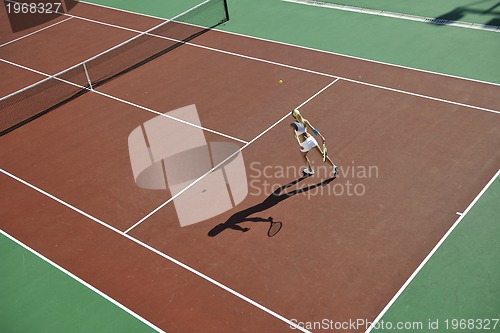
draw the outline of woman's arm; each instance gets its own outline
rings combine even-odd
[[[322,135],[317,129],[313,127],[311,123],[307,120],[305,120],[305,125],[310,127],[313,131],[313,132],[315,135],[319,135],[321,138],[324,143],[326,141],[324,137]]]
[[[291,124],[291,125],[294,135],[294,136],[297,141],[299,145],[300,147],[301,145],[301,143],[299,138],[297,134],[296,133],[296,129],[297,129],[294,123]]]
[[[298,145],[302,147],[301,144],[301,142],[298,136],[295,132],[294,130],[294,134],[296,141],[297,139],[297,143],[300,144]]]

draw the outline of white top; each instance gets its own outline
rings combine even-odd
[[[307,129],[303,123],[296,121],[293,123],[295,124],[297,128],[296,132],[295,130],[296,135],[300,135],[306,133],[307,131]]]

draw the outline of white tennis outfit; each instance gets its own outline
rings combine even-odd
[[[315,138],[311,135],[309,135],[304,141],[299,144],[302,146],[301,152],[307,152],[317,146],[318,144]],[[295,133],[297,136],[302,134],[307,133],[307,129],[304,124],[301,123],[297,121],[293,122],[297,127],[297,131],[296,129]]]

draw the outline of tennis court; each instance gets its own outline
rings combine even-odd
[[[425,70],[295,45],[279,38],[252,37],[243,30],[235,34],[244,4],[211,0],[199,3],[184,3],[153,9],[119,8],[80,2],[64,14],[36,27],[13,33],[3,24],[0,42],[0,96],[0,166],[2,258],[7,269],[1,323],[10,333],[38,329],[42,332],[84,331],[235,332],[284,332],[297,329],[306,332],[371,332],[367,323],[337,327],[332,323],[373,322],[387,314],[391,320],[425,322],[418,332],[432,331],[428,321],[457,319],[457,313],[397,312],[398,297],[404,301],[423,274],[430,276],[434,256],[447,262],[441,251],[458,235],[469,234],[455,245],[456,252],[474,252],[490,282],[478,283],[476,294],[498,294],[498,268],[490,263],[500,256],[498,246],[458,250],[481,229],[486,233],[473,243],[484,243],[498,231],[498,179],[500,160],[500,85],[482,77],[469,78]],[[313,177],[301,178],[304,165],[290,128],[292,110],[298,108],[327,138],[328,153],[341,170],[335,179],[319,155],[312,157],[317,172]],[[494,296],[473,312],[466,319],[498,319],[500,307]],[[459,233],[474,216],[486,226]],[[68,322],[45,319],[68,308]],[[297,15],[301,6],[280,1],[278,5]],[[457,286],[462,283],[443,275],[439,281]],[[311,14],[331,15],[325,8],[311,8]],[[280,232],[268,237],[274,222],[280,222]],[[494,31],[474,31],[479,38]],[[331,12],[346,18],[359,14]],[[28,273],[26,263],[41,274]],[[314,325],[331,319],[331,326]],[[7,315],[17,318],[7,325]],[[52,287],[48,281],[62,281]]]

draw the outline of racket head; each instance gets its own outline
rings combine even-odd
[[[274,236],[281,230],[282,226],[282,222],[277,221],[275,222],[269,222],[271,223],[270,227],[268,231],[268,237],[272,237]]]

